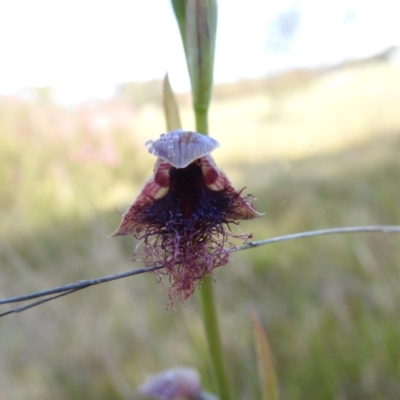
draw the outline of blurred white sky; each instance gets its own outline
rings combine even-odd
[[[188,90],[188,81],[181,43],[169,0],[0,0],[0,94],[11,94],[26,86],[54,86],[59,101],[70,104],[94,97],[104,98],[112,95],[116,84],[122,82],[155,79],[161,79],[168,70],[175,90]],[[281,69],[296,66],[335,63],[347,58],[367,55],[395,44],[400,44],[400,0],[293,0],[219,0],[219,18],[215,72],[215,81],[219,82],[259,76]],[[297,10],[300,14],[299,23],[292,38],[283,45],[284,51],[272,53],[268,45],[271,41],[271,21],[286,9],[287,22]]]

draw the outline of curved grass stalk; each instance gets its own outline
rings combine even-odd
[[[48,298],[30,304],[26,306],[20,307],[1,313],[0,317],[13,313],[17,313],[57,298],[62,295],[70,294],[85,288],[120,279],[126,278],[132,276],[155,271],[164,268],[161,266],[155,266],[150,268],[141,268],[107,276],[88,280],[83,280],[58,287],[37,292],[25,295],[7,298],[0,300],[0,305],[26,301],[43,297]],[[247,243],[236,248],[231,252],[246,250],[254,248],[279,242],[322,235],[354,233],[382,233],[386,234],[395,233],[400,233],[400,225],[374,225],[372,226],[366,226],[344,227],[317,230],[285,235]]]

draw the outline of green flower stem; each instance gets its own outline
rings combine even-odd
[[[223,354],[217,315],[214,297],[214,284],[212,276],[207,276],[204,280],[200,292],[202,304],[203,314],[207,340],[212,364],[214,369],[214,375],[218,384],[219,398],[222,400],[230,400],[231,398],[230,390],[226,371],[225,360]]]
[[[223,352],[217,313],[214,296],[214,284],[212,276],[207,276],[204,280],[200,292],[204,323],[210,356],[213,367],[215,377],[217,382],[220,400],[231,400],[230,388],[228,380]],[[195,109],[196,126],[196,130],[200,133],[208,135],[208,106],[207,108]]]
[[[205,135],[208,135],[208,107],[204,107],[200,108],[200,107],[195,108],[195,114],[196,128],[197,132],[201,133]]]
[[[217,21],[217,5],[216,0],[172,0],[173,5],[179,26],[185,51],[187,65],[191,82],[194,109],[197,132],[208,135],[208,110],[211,97],[213,81],[213,70]],[[227,376],[220,335],[216,307],[214,297],[214,285],[212,277],[208,276],[204,280],[200,293],[203,312],[203,317],[207,340],[220,400],[231,400],[230,389]]]

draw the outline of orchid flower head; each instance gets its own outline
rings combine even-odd
[[[240,220],[255,218],[261,215],[254,208],[251,202],[251,196],[243,196],[241,191],[235,189],[227,177],[216,165],[210,153],[220,145],[216,140],[195,132],[177,130],[161,135],[159,140],[146,142],[149,152],[157,157],[153,174],[145,184],[136,199],[123,215],[121,223],[112,236],[122,236],[131,234],[143,244],[140,260],[147,266],[161,265],[165,267],[160,273],[167,274],[170,282],[170,299],[177,297],[182,300],[188,299],[199,283],[217,267],[225,265],[229,262],[230,251],[234,246],[229,239],[234,238],[246,240],[252,235],[233,235],[229,226]]]

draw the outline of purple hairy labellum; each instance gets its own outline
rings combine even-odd
[[[243,196],[241,191],[235,189],[222,171],[218,169],[209,153],[219,146],[218,142],[211,138],[195,132],[179,130],[161,135],[160,139],[146,143],[150,153],[158,157],[153,174],[145,184],[137,198],[124,214],[120,225],[112,236],[122,236],[130,234],[142,242],[143,247],[140,259],[147,266],[161,265],[166,267],[157,274],[167,274],[170,282],[170,299],[177,298],[184,300],[188,299],[203,278],[212,273],[213,269],[228,263],[230,251],[234,246],[231,242],[232,238],[247,240],[251,235],[234,235],[230,229],[230,224],[237,224],[237,220],[254,218],[261,215],[253,207],[250,200],[251,196]]]

